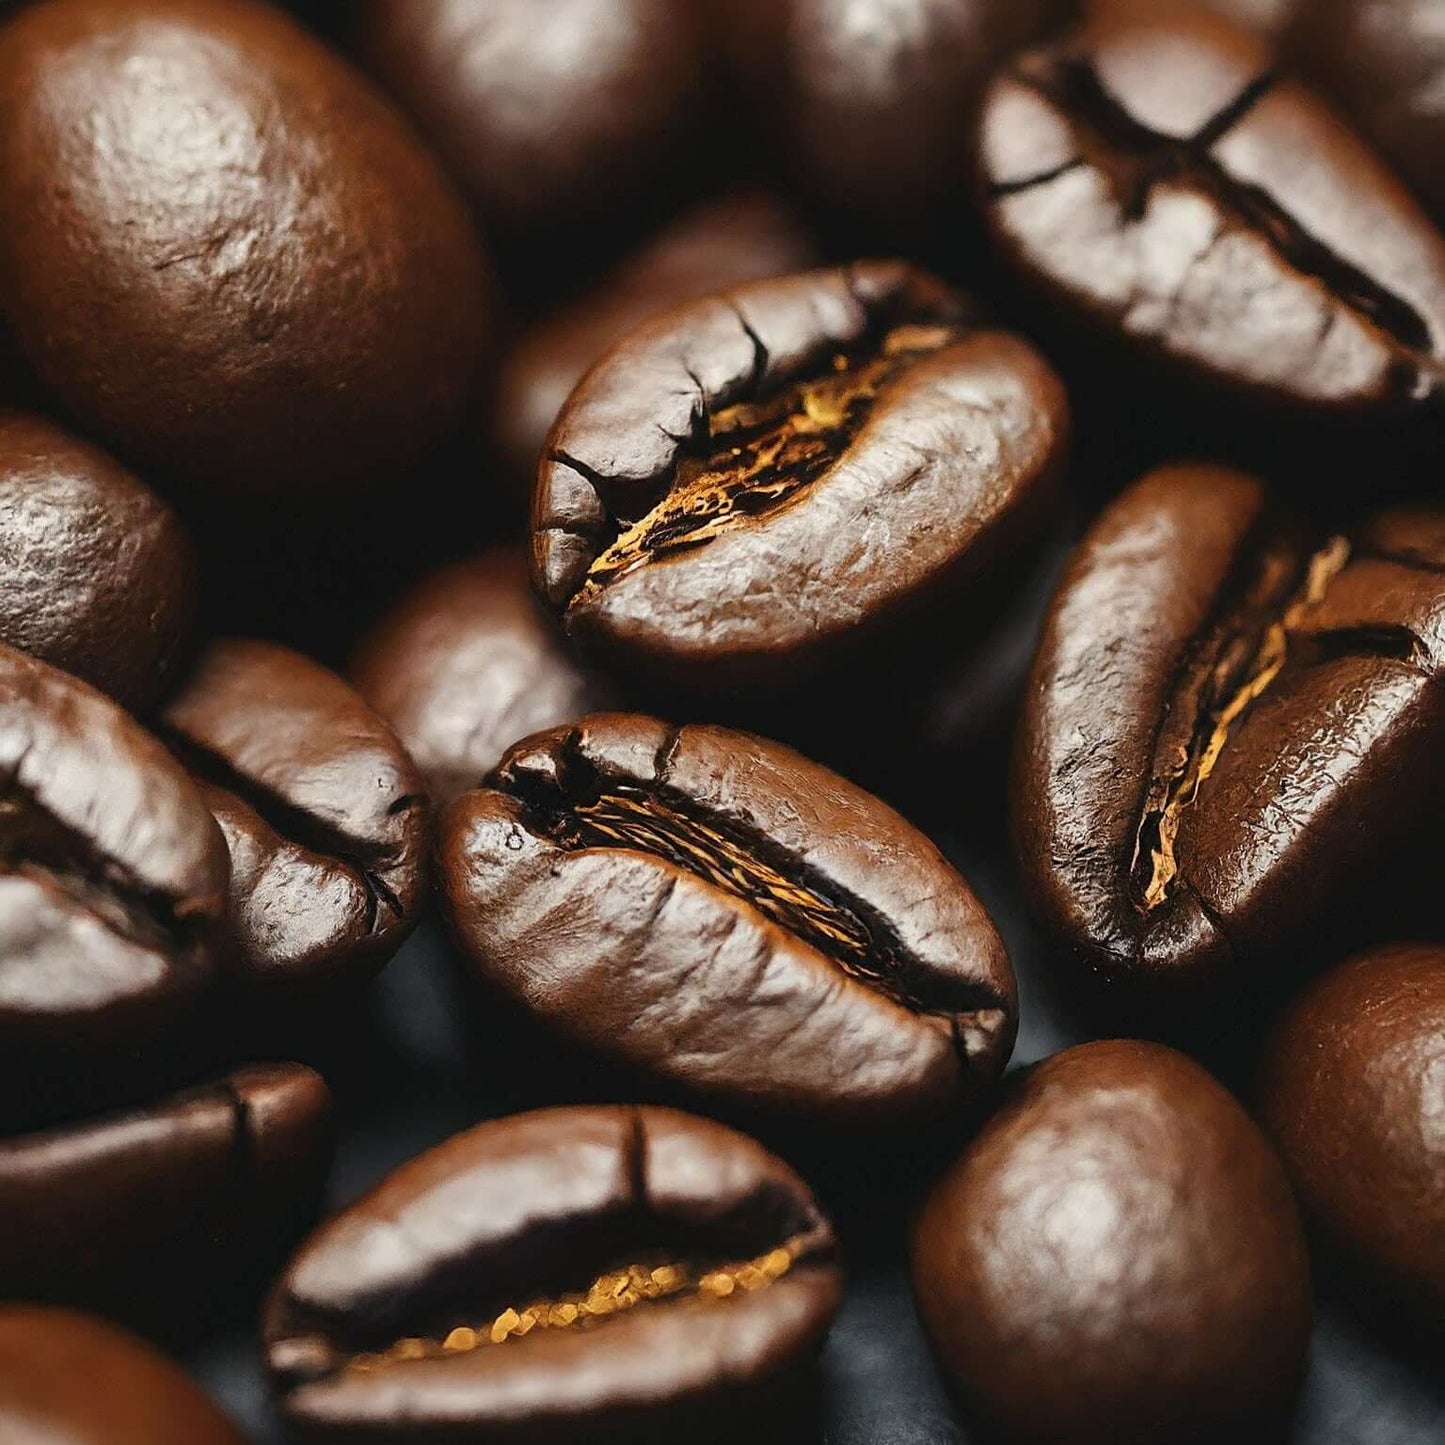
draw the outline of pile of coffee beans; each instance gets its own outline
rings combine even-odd
[[[248,1425],[300,1443],[819,1442],[820,1368],[853,1260],[906,1259],[924,1359],[950,1394],[949,1440],[1128,1445],[1325,1441],[1299,1415],[1321,1289],[1403,1362],[1445,1341],[1445,932],[1437,902],[1445,749],[1445,11],[1438,0],[724,0],[12,0],[0,12],[0,1441],[29,1445],[240,1445],[244,1437],[176,1364],[244,1319],[270,1388]],[[431,1007],[464,1039],[459,1061],[419,1035],[412,1051],[453,1089],[410,1148],[392,1149],[388,1028]],[[1019,929],[1042,941],[1043,969],[1020,967]],[[1042,1048],[1039,1016],[1071,1021]]]

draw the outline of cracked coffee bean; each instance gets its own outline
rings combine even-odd
[[[193,773],[220,826],[231,854],[231,928],[246,981],[263,988],[313,988],[368,978],[390,958],[416,923],[424,895],[427,810],[422,780],[390,727],[338,676],[290,649],[264,642],[228,638],[208,645],[183,688],[168,702],[162,715],[166,736]]]
[[[1173,1050],[1138,1041],[1106,1041],[1068,1049],[1028,1071],[927,1199],[911,1239],[914,1297],[940,1363],[968,1408],[1002,1439],[1046,1445],[1216,1445],[1220,1440],[1283,1440],[1286,1414],[1304,1375],[1312,1319],[1308,1262],[1294,1203],[1279,1162],[1243,1108],[1197,1064]]]
[[[1046,303],[1054,323],[1067,319],[1080,327],[1094,368],[1100,339],[1125,349],[1150,373],[1162,367],[1180,394],[1301,423],[1397,443],[1371,463],[1374,472],[1394,462],[1402,424],[1440,417],[1445,377],[1445,242],[1392,175],[1305,89],[1278,74],[1265,43],[1202,11],[1086,27],[1065,41],[1024,56],[994,83],[981,120],[981,169],[992,230],[1005,256]]]
[[[1288,57],[1339,103],[1345,114],[1416,192],[1437,219],[1445,218],[1445,174],[1439,162],[1445,147],[1445,107],[1440,103],[1445,80],[1445,31],[1438,0],[1310,0],[1300,4],[1286,42]]]
[[[575,391],[551,434],[533,500],[533,579],[572,637],[633,671],[676,685],[711,689],[791,683],[903,624],[922,604],[977,578],[1033,540],[1045,521],[1053,477],[1062,463],[1069,421],[1063,389],[1048,365],[1023,339],[977,322],[961,298],[904,263],[864,263],[747,285],[672,311],[621,341]]]
[[[1413,1317],[1439,1329],[1445,1296],[1445,1087],[1445,947],[1402,943],[1366,952],[1335,969],[1291,1005],[1267,1052],[1261,1090],[1261,1111],[1282,1155],[1306,1214],[1372,1307],[1406,1305]]]
[[[217,1290],[261,1264],[274,1268],[279,1252],[291,1244],[317,1204],[331,1152],[330,1096],[321,1077],[298,1064],[241,1068],[226,1078],[118,1112],[0,1139],[0,1295],[36,1298],[121,1311],[154,1326],[174,1308],[214,1301]]]
[[[129,1072],[146,1067],[148,1046],[193,1014],[215,977],[215,954],[225,908],[228,871],[225,842],[195,786],[163,747],[109,699],[60,670],[0,644],[0,1039],[1,1117],[28,1118],[74,1095],[109,1102]]]
[[[746,1113],[874,1129],[944,1117],[1002,1071],[1012,1046],[1018,1013],[1014,979],[1003,944],[972,890],[931,843],[883,803],[780,745],[717,727],[673,727],[640,715],[604,714],[531,738],[509,751],[487,788],[461,796],[443,818],[439,847],[444,894],[454,932],[478,976],[568,1039],[705,1099]]]
[[[174,511],[107,455],[40,417],[14,413],[0,415],[0,514],[5,520],[0,554],[0,640],[84,679],[134,711],[144,709],[156,699],[190,640],[196,605],[196,563],[192,544]]]
[[[439,806],[480,785],[512,744],[540,730],[571,722],[608,704],[611,687],[573,658],[553,620],[538,605],[529,585],[526,560],[518,548],[496,549],[439,571],[422,583],[373,629],[361,646],[351,673],[354,683],[371,706],[396,729],[401,742],[422,773],[433,802]]]
[[[272,1295],[263,1322],[268,1362],[288,1427],[307,1442],[443,1440],[657,1442],[806,1438],[793,1431],[842,1288],[831,1228],[800,1178],[758,1144],[720,1125],[662,1108],[602,1107],[546,1110],[485,1123],[412,1161],[322,1228],[299,1250]]]
[[[0,308],[30,366],[68,412],[151,478],[165,478],[199,495],[266,493],[287,500],[387,480],[461,418],[486,342],[487,278],[463,205],[392,106],[280,10],[247,0],[50,0],[18,9],[0,31]]]
[[[245,1445],[245,1439],[178,1366],[140,1339],[103,1320],[75,1313],[27,1304],[0,1304],[0,1436],[10,1445]]]
[[[1319,531],[1273,507],[1259,482],[1239,473],[1202,465],[1166,467],[1146,477],[1106,508],[1076,551],[1054,599],[1030,680],[1016,758],[1014,824],[1023,877],[1042,921],[1104,980],[1166,991],[1259,975],[1346,920],[1392,858],[1429,836],[1445,796],[1445,512],[1422,506],[1387,510],[1348,534]]]

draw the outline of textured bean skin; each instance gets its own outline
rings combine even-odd
[[[968,885],[919,832],[864,791],[779,745],[717,727],[673,727],[638,715],[602,714],[527,740],[510,751],[488,788],[462,795],[443,817],[439,846],[443,892],[452,928],[477,975],[567,1038],[717,1103],[792,1120],[827,1120],[855,1129],[934,1120],[956,1108],[1002,1069],[1013,1043],[1016,989],[1002,941]]]
[[[271,1295],[263,1320],[268,1359],[288,1426],[305,1441],[562,1441],[578,1434],[612,1445],[685,1439],[717,1441],[787,1428],[783,1411],[807,1395],[810,1371],[841,1294],[831,1228],[800,1179],[753,1141],[711,1122],[657,1108],[567,1108],[534,1112],[484,1123],[407,1164],[315,1233],[298,1252]],[[520,1338],[488,1341],[488,1326],[506,1306],[566,1295],[631,1260],[710,1263],[751,1258],[787,1243],[792,1266],[762,1288],[681,1295],[613,1313],[583,1329],[538,1327]],[[481,1336],[453,1351],[423,1347],[422,1357],[374,1360],[400,1339],[439,1340],[463,1322]],[[355,1369],[357,1353],[371,1353],[372,1367]]]
[[[21,9],[0,31],[0,205],[11,219],[0,242],[0,306],[29,364],[66,408],[151,478],[168,478],[197,492],[300,496],[389,477],[453,423],[471,388],[484,345],[487,281],[462,205],[392,108],[282,12],[246,0],[57,0]]]
[[[5,521],[0,544],[0,640],[81,677],[134,711],[148,708],[181,661],[190,640],[196,604],[196,565],[192,543],[172,510],[111,458],[39,416],[0,413],[0,515]]]
[[[1144,1442],[1274,1438],[1304,1372],[1311,1314],[1307,1258],[1294,1205],[1278,1161],[1240,1106],[1197,1065],[1173,1050],[1134,1041],[1090,1043],[1053,1056],[1029,1072],[929,1196],[912,1237],[914,1294],[941,1364],[970,1408],[1009,1442]]]
[[[1362,953],[1325,976],[1291,1006],[1266,1055],[1260,1101],[1266,1126],[1276,1141],[1307,1216],[1338,1256],[1343,1256],[1370,1301],[1405,1305],[1428,1324],[1437,1325],[1445,1298],[1445,1114],[1445,951],[1438,946],[1401,944]]]

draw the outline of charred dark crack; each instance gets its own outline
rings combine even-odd
[[[1051,183],[1082,168],[1086,163],[1083,157],[1075,156],[1049,168],[1010,180],[994,182],[988,188],[988,195],[993,198],[1002,198],[1023,193]]]
[[[1356,555],[1367,559],[1399,566],[1407,570],[1436,575],[1445,575],[1445,560],[1423,554],[1407,548],[1383,548],[1366,545],[1358,549]]]
[[[1410,627],[1400,624],[1379,623],[1335,628],[1301,635],[1291,645],[1293,657],[1302,666],[1319,665],[1349,657],[1360,657],[1397,662],[1427,675],[1433,675],[1436,670],[1431,664],[1429,650],[1423,638]]]
[[[726,304],[736,317],[740,327],[752,346],[753,356],[749,374],[742,388],[744,395],[753,395],[757,393],[767,375],[771,359],[769,349],[740,306],[735,301],[727,300]]]
[[[216,751],[171,727],[162,730],[168,747],[196,777],[229,794],[257,815],[276,835],[310,853],[337,862],[359,880],[367,897],[367,933],[375,933],[388,924],[382,915],[385,910],[399,923],[404,911],[399,897],[380,875],[378,868],[394,861],[386,847],[373,846],[330,825],[297,806],[238,769]],[[407,806],[416,806],[422,801],[418,795],[405,795],[398,801]],[[391,817],[399,810],[395,804],[387,811]]]
[[[548,453],[548,460],[569,469],[589,484],[597,495],[610,519],[593,523],[569,521],[557,529],[605,545],[613,539],[628,515],[635,512],[638,500],[644,500],[643,512],[653,503],[638,495],[638,489],[655,500],[658,494],[657,486],[644,481],[610,478],[563,450],[555,449]]]
[[[1208,194],[1238,226],[1262,237],[1292,270],[1322,284],[1338,302],[1366,321],[1419,364],[1437,370],[1429,324],[1414,307],[1311,233],[1263,188],[1233,176],[1214,156],[1213,147],[1248,115],[1276,82],[1271,72],[1257,77],[1192,136],[1180,138],[1157,132],[1138,120],[1110,93],[1088,61],[1071,57],[1058,63],[1049,74],[1019,74],[1019,81],[1037,91],[1066,117],[1080,142],[1083,160],[1107,175],[1125,219],[1134,224],[1142,219],[1155,186],[1170,181],[1183,181]],[[1409,367],[1401,374],[1400,385],[1415,388],[1421,378]]]

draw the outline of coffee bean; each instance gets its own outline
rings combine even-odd
[[[947,586],[981,574],[1038,532],[1066,444],[1067,407],[1061,386],[1048,366],[1022,339],[975,322],[964,302],[932,278],[901,263],[867,263],[746,285],[671,312],[620,342],[578,387],[553,429],[533,501],[533,578],[572,636],[640,674],[702,689],[789,683],[891,628]]]
[[[0,239],[0,305],[31,366],[69,411],[150,477],[171,479],[206,497],[217,490],[294,497],[387,477],[454,422],[471,389],[485,332],[485,272],[459,201],[393,110],[299,26],[267,5],[221,0],[52,0],[20,9],[0,31],[0,208],[8,219]]]
[[[798,217],[781,203],[761,193],[745,193],[700,205],[672,222],[618,266],[582,299],[561,309],[524,334],[503,363],[494,411],[498,446],[511,471],[524,478],[529,492],[550,426],[577,383],[611,345],[660,312],[724,287],[798,270],[817,261],[816,248]]]
[[[430,576],[385,617],[362,643],[351,676],[370,705],[395,728],[405,748],[423,774],[433,801],[440,805],[481,784],[509,746],[532,733],[570,722],[607,704],[610,688],[571,656],[552,619],[541,610],[531,592],[524,556],[516,548],[500,547]]]
[[[244,1445],[243,1437],[179,1368],[150,1345],[107,1322],[84,1315],[27,1304],[0,1304],[0,1436],[10,1445]]]
[[[536,1112],[483,1124],[411,1162],[317,1232],[298,1252],[272,1295],[263,1319],[268,1361],[288,1425],[307,1441],[470,1439],[627,1442],[760,1438],[793,1439],[783,1414],[804,1389],[841,1292],[832,1231],[801,1179],[751,1140],[715,1124],[662,1108],[572,1108]]]
[[[388,960],[415,925],[423,900],[427,811],[420,777],[390,727],[339,677],[297,653],[271,643],[229,639],[210,643],[184,686],[167,704],[162,715],[167,734],[198,780],[231,850],[231,924],[247,980],[263,987],[305,988],[369,976]]]
[[[554,0],[542,7],[529,0],[492,0],[481,8],[463,0],[367,0],[356,20],[360,50],[373,70],[411,113],[491,227],[516,237],[587,220],[616,225],[618,210],[666,182],[666,170],[690,140],[701,86],[699,41],[689,4],[671,0]]]
[[[1126,1445],[1282,1438],[1283,1417],[1304,1373],[1311,1314],[1307,1259],[1293,1202],[1279,1163],[1242,1109],[1199,1065],[1167,1048],[1131,1040],[1086,1044],[1050,1058],[1029,1072],[929,1196],[912,1237],[914,1297],[941,1364],[968,1407],[1001,1437],[1020,1442]]]
[[[1445,1302],[1445,1136],[1440,1128],[1445,1057],[1445,948],[1403,944],[1374,949],[1345,963],[1316,984],[1290,1008],[1267,1054],[1261,1093],[1266,1126],[1276,1140],[1308,1218],[1355,1273],[1357,1283],[1372,1303],[1409,1304],[1417,1317],[1438,1325]]]
[[[1016,1025],[1016,988],[1003,944],[968,885],[924,837],[876,798],[777,744],[714,727],[673,727],[639,715],[605,714],[530,739],[508,752],[488,789],[463,795],[442,819],[439,852],[445,901],[456,936],[477,974],[565,1037],[711,1101],[784,1118],[831,1121],[858,1130],[944,1116],[1006,1064]]]
[[[1445,115],[1439,99],[1445,80],[1445,35],[1437,0],[1310,0],[1295,6],[1295,17],[1286,39],[1288,57],[1339,104],[1351,121],[1411,186],[1437,219],[1445,218],[1445,180],[1438,162],[1445,139]]]
[[[1165,990],[1278,971],[1290,953],[1338,926],[1389,872],[1391,856],[1428,834],[1445,794],[1445,711],[1440,686],[1445,660],[1445,514],[1428,507],[1394,509],[1345,534],[1316,530],[1272,507],[1260,483],[1242,474],[1208,466],[1176,466],[1146,476],[1105,510],[1075,553],[1053,602],[1030,680],[1017,751],[1013,811],[1021,870],[1042,920],[1084,962],[1109,980]]]
[[[3,556],[0,560],[0,640],[79,676],[131,708],[145,708],[156,698],[189,641],[196,605],[196,571],[192,543],[174,513],[139,481],[102,452],[39,417],[13,413],[0,415],[0,515],[4,520]]]
[[[53,1107],[60,1091],[106,1096],[118,1082],[118,1072],[143,1062],[147,1047],[191,1013],[214,978],[214,953],[225,905],[228,866],[224,841],[196,788],[165,750],[107,698],[60,670],[0,645],[0,975],[0,1117]]]
[[[0,1139],[0,1294],[103,1307],[154,1323],[189,1295],[212,1299],[219,1282],[231,1280],[290,1245],[316,1205],[330,1152],[330,1095],[320,1077],[298,1064],[243,1068],[224,1079],[122,1111]]]
[[[1274,40],[1284,33],[1296,14],[1316,4],[1316,0],[1086,0],[1085,12],[1092,17],[1148,19],[1157,17],[1166,10],[1207,9]]]
[[[994,83],[981,119],[981,168],[992,230],[1002,252],[1046,304],[1055,326],[1065,318],[1083,330],[1097,370],[1099,342],[1118,347],[1174,383],[1174,401],[1188,397],[1340,430],[1351,426],[1376,442],[1393,444],[1374,469],[1394,463],[1400,425],[1438,414],[1445,380],[1445,242],[1383,165],[1303,87],[1278,75],[1266,44],[1204,12],[1168,12],[1158,18],[1095,23],[1056,45],[1027,54]]]

